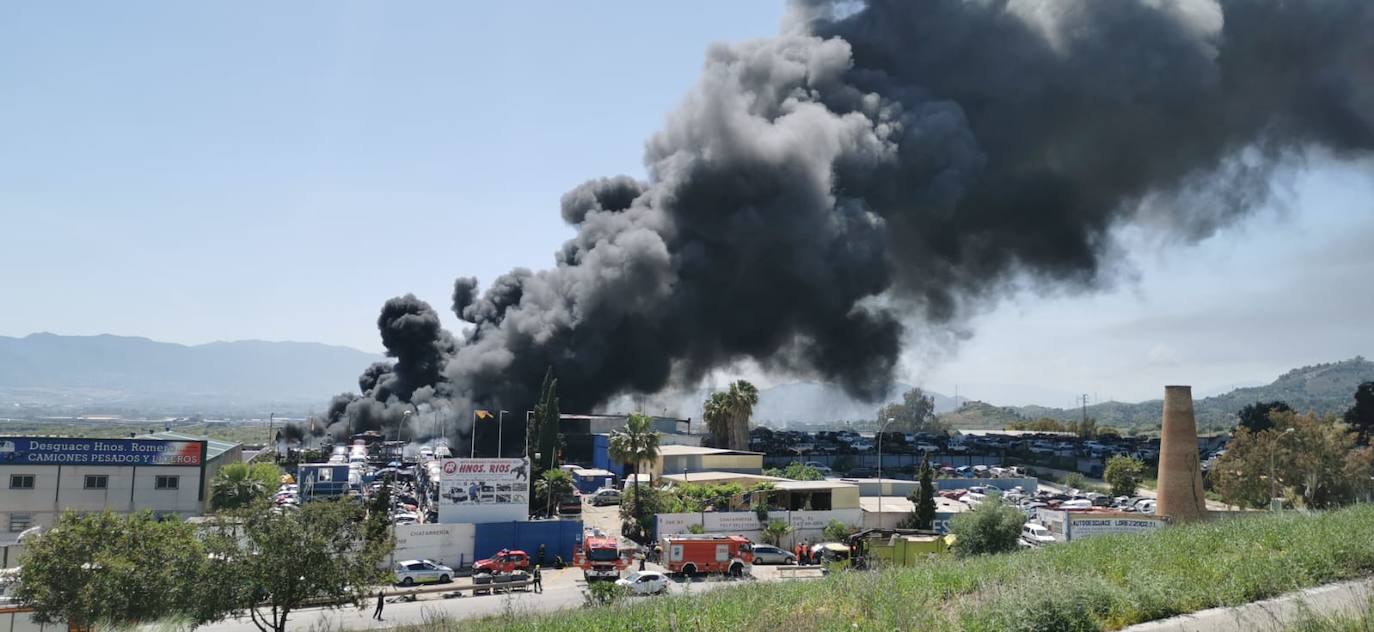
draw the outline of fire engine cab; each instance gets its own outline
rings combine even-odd
[[[589,581],[596,579],[617,579],[627,563],[620,555],[617,538],[609,536],[599,530],[589,529],[584,531],[583,541],[578,545],[574,554],[574,565],[583,569],[585,579]]]
[[[748,539],[738,535],[702,534],[674,534],[662,538],[663,558],[660,563],[668,572],[689,575],[701,573],[724,573],[737,577],[748,571],[753,562],[752,545]]]

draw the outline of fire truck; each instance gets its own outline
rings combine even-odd
[[[574,555],[574,565],[583,569],[585,580],[590,581],[597,579],[617,579],[628,563],[620,555],[617,538],[609,536],[598,530],[587,529],[584,533],[583,539],[576,549]]]
[[[689,575],[701,573],[723,573],[738,577],[748,571],[753,562],[752,545],[748,539],[738,535],[704,534],[675,534],[662,537],[661,542],[663,557],[660,563],[668,572]]]

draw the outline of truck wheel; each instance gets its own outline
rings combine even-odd
[[[684,564],[681,571],[684,576],[690,578],[696,574],[696,568],[694,564],[688,563],[689,564]]]
[[[735,563],[730,566],[729,572],[730,576],[736,578],[740,578],[743,574],[743,565],[739,563]]]

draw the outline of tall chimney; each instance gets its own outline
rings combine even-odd
[[[1206,517],[1206,511],[1198,452],[1198,441],[1190,386],[1166,386],[1163,407],[1163,415],[1158,473],[1158,493],[1156,513],[1177,522],[1197,520]]]

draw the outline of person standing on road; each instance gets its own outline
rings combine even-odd
[[[383,618],[382,616],[384,604],[384,591],[379,590],[377,594],[377,601],[375,610],[372,619],[382,622]]]
[[[533,570],[533,575],[532,575],[534,591],[536,593],[542,593],[542,574],[540,566],[536,565]]]

